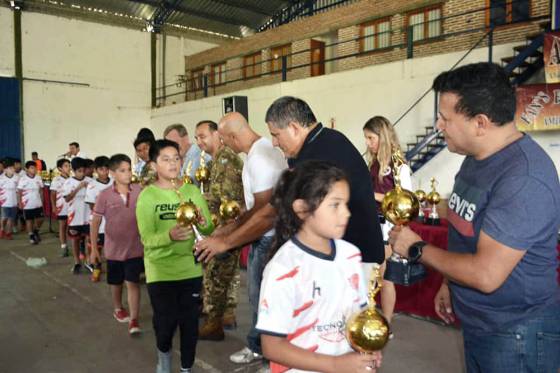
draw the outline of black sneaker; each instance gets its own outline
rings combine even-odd
[[[88,270],[89,270],[92,274],[94,270],[94,266],[88,262],[86,261],[84,264],[85,268]]]
[[[34,234],[30,234],[29,237],[29,243],[33,245],[37,245],[39,243],[36,238]]]
[[[39,230],[34,230],[33,233],[35,241],[40,242],[41,242],[41,238],[39,232]]]
[[[81,264],[75,264],[72,269],[72,273],[76,275],[80,273],[81,271]]]

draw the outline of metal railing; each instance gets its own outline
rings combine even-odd
[[[221,70],[221,74],[225,73],[226,81],[216,83],[211,74],[203,73],[197,77],[179,76],[177,82],[157,88],[157,92],[163,92],[174,86],[178,92],[157,96],[156,100],[161,103],[167,99],[185,95],[186,100],[206,97],[224,87],[235,83],[251,81],[255,79],[270,77],[264,84],[286,81],[293,76],[292,74],[305,68],[311,69],[314,65],[330,66],[330,70],[341,71],[345,69],[338,69],[337,63],[350,58],[355,58],[398,50],[406,52],[404,56],[397,58],[413,58],[416,51],[427,43],[438,42],[446,42],[453,43],[453,38],[470,34],[482,34],[481,38],[474,44],[470,50],[486,44],[489,48],[489,60],[491,60],[495,28],[487,24],[487,15],[497,6],[490,6],[450,15],[404,27],[395,28],[388,31],[359,36],[354,38],[332,42],[323,46],[326,55],[331,56],[317,61],[311,61],[311,55],[320,48],[309,48],[291,53],[287,55],[270,58],[254,63],[244,64],[238,67]],[[440,33],[432,37],[417,40],[413,39],[415,28],[424,28],[431,24],[440,24]],[[386,47],[364,50],[365,39],[379,40],[381,36],[388,34],[392,44]],[[534,17],[528,17],[506,24],[515,25],[550,19],[549,13]],[[358,44],[358,52],[337,55],[336,48],[350,44]],[[452,44],[450,50],[455,50],[465,44],[459,40],[454,49]],[[280,62],[280,69],[272,69],[273,64]],[[305,61],[301,63],[295,63],[302,54],[308,54],[299,60]],[[513,0],[520,2],[525,2],[529,0]],[[310,77],[305,72],[302,77]],[[255,74],[247,72],[257,70]],[[424,95],[413,106],[419,103]],[[412,109],[410,107],[403,116]],[[508,18],[508,12],[503,17]],[[328,47],[332,49],[327,53]]]

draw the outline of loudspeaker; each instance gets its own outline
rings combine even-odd
[[[248,112],[247,96],[231,96],[223,98],[223,113],[224,115],[231,112],[237,112],[241,114],[245,117],[247,121],[249,121]]]

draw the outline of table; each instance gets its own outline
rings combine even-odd
[[[427,277],[423,280],[410,286],[395,285],[397,294],[397,298],[395,307],[395,311],[408,313],[423,317],[439,319],[435,312],[433,300],[443,281],[443,276],[431,268],[427,268]],[[409,226],[414,231],[421,236],[421,239],[447,251],[447,245],[448,221],[445,219],[441,219],[441,225],[437,226],[431,226],[416,222],[411,222]]]
[[[45,185],[43,188],[43,206],[44,214],[45,218],[49,220],[49,232],[53,232],[52,227],[52,219],[56,220],[56,215],[52,212],[52,208],[50,194],[50,185]]]

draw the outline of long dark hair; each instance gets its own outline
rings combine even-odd
[[[269,259],[273,257],[281,246],[295,235],[300,229],[304,221],[299,218],[293,209],[293,202],[298,199],[304,200],[308,208],[307,212],[311,214],[317,209],[334,184],[339,181],[348,181],[347,177],[343,171],[330,162],[322,161],[310,160],[299,164],[293,169],[284,171],[277,184],[272,198],[271,203],[276,210],[277,214],[275,225],[275,234],[270,252]]]

